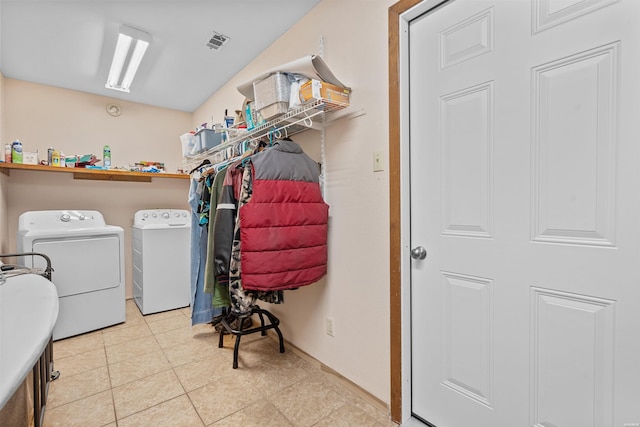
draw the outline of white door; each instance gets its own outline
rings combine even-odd
[[[640,1],[584,0],[454,0],[423,14],[409,23],[411,246],[426,248],[426,259],[413,259],[411,271],[412,413],[437,427],[610,427],[640,426]]]

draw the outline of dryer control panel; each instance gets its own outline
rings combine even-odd
[[[19,218],[19,231],[46,230],[61,230],[78,229],[104,227],[106,223],[103,216],[100,212],[96,211],[64,210],[53,210],[49,211],[31,211],[23,213]]]
[[[148,225],[184,226],[189,226],[191,219],[190,214],[187,210],[171,209],[151,209],[149,210],[141,210],[135,213],[134,220],[134,226],[141,227]]]

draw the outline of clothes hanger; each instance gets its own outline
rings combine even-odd
[[[208,159],[204,159],[201,163],[190,171],[189,174],[191,174],[203,166],[208,165],[206,164],[211,164],[210,160]]]

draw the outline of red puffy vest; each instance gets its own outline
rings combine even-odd
[[[249,202],[240,208],[241,275],[243,289],[268,291],[293,289],[314,283],[327,274],[328,205],[323,200],[319,184],[319,166],[305,154],[294,141],[280,141],[271,148],[252,157],[251,164],[253,175],[253,191]]]

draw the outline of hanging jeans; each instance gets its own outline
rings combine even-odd
[[[191,299],[192,325],[210,323],[214,317],[222,314],[222,309],[214,309],[212,302],[212,295],[204,292],[204,278],[207,248],[208,236],[207,227],[200,226],[198,209],[203,187],[202,183],[192,177],[188,200],[191,210],[191,272],[190,276],[191,280]]]

